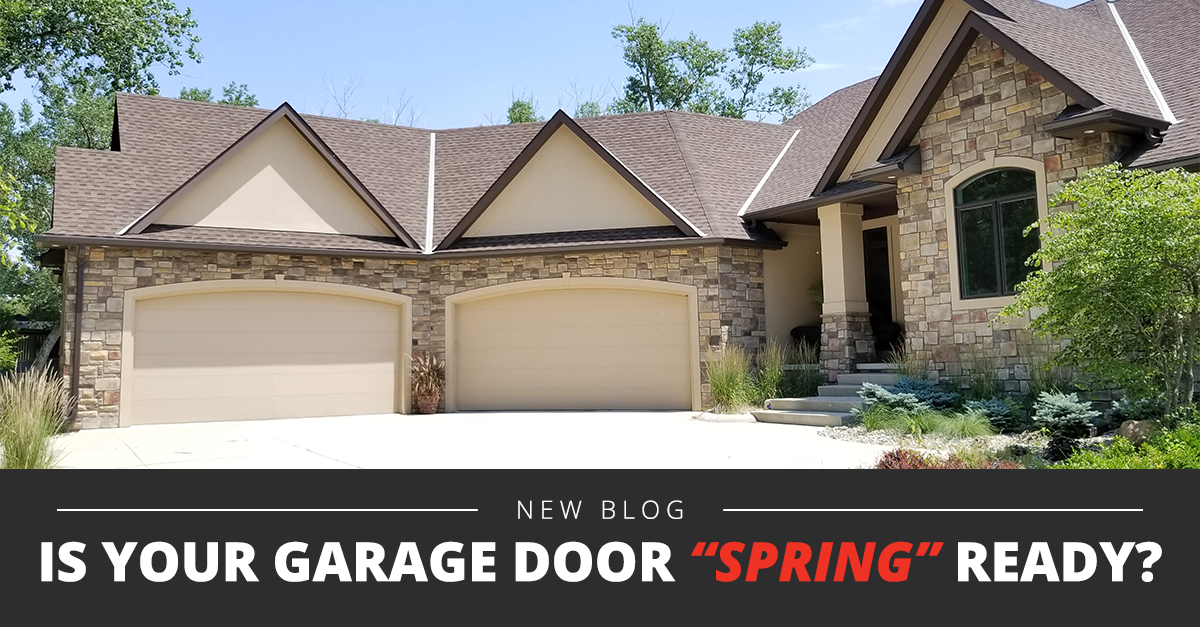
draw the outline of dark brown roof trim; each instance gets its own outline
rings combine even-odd
[[[1105,125],[1104,130],[1117,130],[1109,127],[1124,127],[1131,131],[1139,132],[1143,129],[1148,128],[1159,130],[1165,129],[1168,125],[1163,121],[1154,119],[1109,108],[1105,108],[1098,111],[1089,111],[1065,116],[1061,115],[1054,120],[1043,125],[1043,130],[1055,134],[1066,130],[1073,138],[1079,133],[1069,133],[1073,130],[1100,125]]]
[[[747,240],[712,237],[690,237],[685,239],[626,242],[605,242],[594,244],[573,244],[558,246],[542,246],[500,250],[447,250],[426,254],[419,252],[392,252],[344,249],[221,244],[137,239],[51,235],[35,236],[35,243],[45,248],[80,245],[134,249],[161,249],[336,257],[415,259],[509,257],[514,256],[649,249],[658,249],[716,245],[744,248],[776,250],[785,247],[784,242]]]
[[[452,246],[475,222],[558,129],[565,126],[578,137],[676,226],[689,236],[704,237],[702,233],[664,200],[565,113],[560,109],[550,119],[491,186],[434,249],[438,250]]]
[[[815,197],[832,186],[845,168],[855,148],[862,139],[869,127],[870,123],[880,110],[887,95],[893,88],[904,67],[912,57],[916,47],[927,31],[933,18],[941,7],[943,0],[925,0],[905,34],[838,147],[812,193]]]
[[[793,203],[746,214],[743,218],[748,221],[767,221],[787,215],[816,208],[820,206],[844,202],[852,202],[866,199],[884,194],[896,194],[896,188],[894,184],[865,181],[857,181],[843,184],[849,188],[844,191],[832,190],[820,196],[815,196]]]
[[[874,166],[852,173],[849,178],[853,181],[867,181],[886,182],[896,179],[898,175],[917,173],[921,172],[921,162],[918,147],[912,146],[897,153],[893,157],[877,162]]]
[[[141,233],[154,219],[176,201],[189,189],[213,171],[222,163],[236,153],[249,141],[282,118],[288,121],[326,161],[385,225],[409,247],[419,248],[415,241],[329,147],[290,105],[286,102],[266,117],[178,188],[127,227],[121,233]]]

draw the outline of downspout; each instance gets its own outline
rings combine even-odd
[[[76,248],[76,286],[74,326],[72,336],[72,367],[70,391],[74,404],[72,411],[72,421],[78,427],[80,378],[82,342],[82,324],[84,284],[84,270],[89,247],[79,244]]]

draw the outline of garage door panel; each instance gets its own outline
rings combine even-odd
[[[216,354],[238,354],[261,355],[269,363],[283,356],[311,354],[339,355],[356,360],[360,354],[385,354],[379,348],[394,338],[396,333],[358,331],[329,332],[325,331],[293,332],[264,331],[260,332],[199,332],[188,330],[138,333],[139,353],[147,355],[184,353],[191,355]]]
[[[690,362],[688,347],[676,346],[674,351],[670,345],[664,350],[647,350],[638,347],[608,346],[586,347],[587,352],[586,361],[582,364],[580,356],[566,348],[579,348],[574,346],[552,346],[491,349],[477,349],[459,350],[457,370],[462,374],[480,370],[505,371],[495,365],[506,363],[520,366],[520,370],[535,369],[660,367],[687,368]]]
[[[546,388],[535,390],[514,389],[488,390],[471,390],[460,396],[460,403],[465,408],[483,408],[500,411],[544,410],[677,410],[684,406],[690,407],[690,388],[679,388],[673,391],[665,391],[660,388],[640,390],[622,387],[608,388],[587,387],[583,388]],[[531,395],[538,401],[536,406],[530,406]]]
[[[459,339],[459,345],[481,349],[514,349],[526,347],[592,347],[621,346],[634,348],[654,346],[663,347],[688,345],[688,331],[677,323],[672,325],[663,324],[649,325],[607,326],[564,327],[497,329],[465,329]]]
[[[464,303],[455,309],[455,369],[457,406],[463,410],[690,409],[692,400],[694,326],[687,297],[683,294],[634,289],[575,287],[559,287],[493,297]]]
[[[399,305],[345,296],[305,292],[263,291],[203,292],[145,300],[135,306],[132,402],[134,424],[394,413],[400,376],[401,312]]]
[[[274,371],[303,373],[313,371],[313,366],[336,366],[336,371],[349,373],[372,372],[383,366],[393,369],[397,367],[393,353],[381,352],[370,354],[347,355],[327,353],[289,353],[286,359],[271,359],[267,356],[252,354],[220,353],[192,354],[186,364],[182,364],[177,354],[169,353],[139,355],[139,376],[167,374],[175,373],[179,376],[196,376],[196,368],[219,368],[222,372],[248,376],[254,376],[268,368]]]
[[[291,395],[275,397],[179,399],[142,401],[138,403],[138,411],[145,415],[155,416],[154,424],[166,424],[204,421],[272,419],[282,417],[313,417],[347,415],[366,415],[391,413],[391,410],[380,411],[379,406],[391,402],[391,394],[371,395],[343,395],[329,394],[299,396]],[[197,420],[195,416],[205,416],[205,420]]]
[[[615,318],[630,323],[651,325],[665,323],[674,323],[687,314],[688,308],[686,302],[670,304],[639,304],[617,305],[603,304],[544,307],[507,307],[495,309],[485,308],[474,309],[464,305],[461,319],[466,327],[484,329],[511,328],[574,328],[580,326],[610,326]]]
[[[306,396],[304,390],[315,390],[314,394],[325,395],[334,393],[342,395],[393,393],[394,387],[390,381],[397,375],[393,369],[378,368],[372,371],[345,373],[341,372],[305,373],[290,372],[266,373],[260,371],[252,372],[227,373],[224,369],[208,374],[180,371],[143,374],[139,380],[143,384],[134,388],[134,400],[162,400],[174,398],[248,398],[258,396]]]

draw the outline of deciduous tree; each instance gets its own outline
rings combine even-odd
[[[1099,384],[1115,386],[1140,395],[1161,394],[1171,409],[1192,402],[1195,392],[1194,372],[1200,339],[1200,175],[1177,169],[1161,172],[1122,168],[1116,164],[1091,170],[1084,177],[1066,184],[1050,202],[1052,206],[1072,202],[1076,208],[1054,212],[1039,226],[1043,246],[1028,262],[1034,265],[1048,264],[1051,269],[1034,272],[1020,287],[1015,302],[1001,313],[1006,317],[1019,317],[1034,312],[1030,325],[1037,334],[1068,339],[1057,363],[1078,367],[1093,375]]]
[[[155,92],[158,87],[151,69],[155,64],[164,67],[169,74],[177,74],[187,57],[198,62],[201,58],[195,47],[199,40],[193,31],[196,25],[189,9],[179,10],[171,0],[2,0],[0,8],[0,91],[12,89],[12,78],[18,71],[42,81],[90,75],[107,75],[117,91]]]

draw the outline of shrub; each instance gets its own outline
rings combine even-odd
[[[879,406],[903,412],[912,412],[927,411],[932,408],[928,404],[923,402],[916,396],[910,393],[895,392],[877,384],[867,382],[862,384],[859,394],[866,406]]]
[[[967,401],[964,408],[969,411],[982,413],[997,432],[1014,432],[1021,431],[1026,426],[1019,408],[1012,400],[1004,397],[996,397],[987,399]]]
[[[903,415],[890,408],[883,405],[868,405],[857,412],[860,423],[867,431],[871,431],[888,430],[894,428],[898,421]]]
[[[1001,395],[1004,390],[995,365],[990,358],[972,347],[968,356],[968,369],[963,375],[960,387],[965,388],[967,398],[974,400],[992,399]]]
[[[1005,460],[994,457],[987,456],[983,457],[974,457],[968,456],[958,453],[952,453],[948,458],[940,462],[936,467],[938,469],[1022,469],[1023,467],[1019,463],[1009,460]]]
[[[898,350],[892,353],[889,363],[893,364],[900,375],[911,379],[922,380],[928,379],[930,368],[930,359],[928,353],[917,351],[906,344]]]
[[[411,373],[411,380],[414,396],[418,398],[423,397],[431,397],[440,398],[445,386],[445,367],[443,362],[434,354],[430,352],[424,352],[413,359],[413,365]]]
[[[905,376],[901,376],[895,385],[889,387],[895,393],[912,395],[919,401],[935,409],[948,409],[956,407],[959,401],[958,394],[939,390],[936,384],[927,380],[915,379]]]
[[[1042,392],[1034,407],[1034,423],[1038,426],[1046,429],[1051,436],[1060,435],[1070,438],[1084,437],[1090,430],[1091,420],[1100,414],[1092,410],[1088,403],[1081,401],[1075,393],[1069,394]]]
[[[819,348],[802,342],[792,349],[791,354],[793,363],[803,366],[815,366],[786,370],[783,385],[783,397],[805,397],[817,395],[819,386],[824,383],[824,376],[817,367],[819,363]]]
[[[928,457],[910,449],[895,449],[884,453],[874,468],[881,469],[927,469],[932,467],[932,462]]]
[[[1097,426],[1102,432],[1118,428],[1123,422],[1131,420],[1138,421],[1161,421],[1167,413],[1165,404],[1161,399],[1147,398],[1126,398],[1119,401],[1114,401],[1111,408],[1103,418],[1095,421]]]
[[[789,346],[770,339],[757,356],[758,371],[754,379],[754,388],[755,396],[752,400],[753,404],[758,405],[768,399],[783,396],[786,369],[783,367],[792,360],[792,350]]]
[[[716,405],[715,410],[722,413],[738,413],[744,411],[755,395],[750,357],[742,346],[734,344],[718,352],[710,352],[707,361],[707,369],[712,397]]]
[[[51,440],[60,430],[72,405],[70,397],[60,377],[45,369],[0,375],[0,447],[3,451],[0,467],[7,469],[33,469],[53,467],[57,457]]]
[[[908,413],[903,416],[904,420],[901,431],[918,437],[936,432],[944,421],[946,417],[939,412],[929,409]]]
[[[1115,437],[1112,443],[1097,450],[1079,450],[1052,467],[1062,469],[1200,469],[1200,425],[1191,424],[1172,430],[1155,433],[1144,445],[1138,447],[1121,437]]]
[[[913,450],[900,448],[892,450],[885,453],[876,464],[875,468],[880,469],[1022,469],[1021,465],[1013,461],[1000,459],[990,456],[953,453],[943,460],[933,456],[927,456]]]
[[[994,435],[997,431],[982,412],[972,411],[966,413],[946,415],[936,422],[933,432],[947,437],[960,438],[981,437]]]

